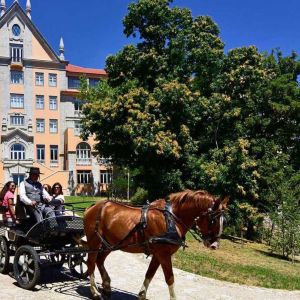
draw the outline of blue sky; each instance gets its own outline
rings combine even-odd
[[[126,44],[134,43],[134,40],[128,39],[123,35],[122,19],[126,14],[128,4],[133,0],[31,0],[32,6],[32,20],[53,48],[58,50],[60,36],[64,37],[66,51],[65,56],[71,63],[87,67],[104,68],[107,55],[116,53]],[[219,26],[221,33],[221,37],[226,46],[226,50],[242,46],[255,45],[262,51],[268,51],[279,46],[286,55],[295,49],[300,55],[300,0],[294,0],[185,0],[175,0],[173,5],[191,8],[193,16],[204,15],[210,15]],[[25,7],[26,0],[19,0],[20,6]],[[14,0],[6,0],[8,7]]]

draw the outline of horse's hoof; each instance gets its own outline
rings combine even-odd
[[[146,293],[143,291],[139,293],[138,296],[138,300],[146,300]]]
[[[102,294],[97,291],[96,293],[92,293],[92,299],[95,300],[104,300],[103,296],[102,295]]]
[[[104,298],[100,295],[93,295],[92,298],[94,300],[104,300]]]
[[[103,300],[105,299],[101,296],[103,295],[93,295],[92,298],[92,300]]]

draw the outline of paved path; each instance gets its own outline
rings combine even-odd
[[[176,291],[178,300],[278,300],[286,299],[291,300],[300,300],[300,292],[291,292],[280,290],[276,290],[245,286],[210,279],[175,269]],[[52,267],[44,276],[42,285],[36,287],[36,291],[29,291],[23,290],[16,286],[15,280],[10,275],[0,275],[0,299],[19,300],[31,300],[89,299],[90,295],[88,281],[81,281],[72,279],[66,268],[60,273]],[[110,255],[107,260],[107,270],[109,271],[112,281],[113,292],[111,300],[137,300],[136,294],[139,290],[143,280],[149,261],[141,255],[134,255],[121,252],[118,251]],[[154,279],[149,288],[148,297],[149,300],[168,300],[168,290],[165,284],[161,269],[159,269]],[[99,275],[96,276],[97,282],[101,282]]]

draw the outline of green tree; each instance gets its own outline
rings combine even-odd
[[[270,245],[273,252],[279,253],[286,258],[290,257],[294,262],[295,256],[299,254],[300,244],[300,234],[299,230],[300,224],[300,209],[299,202],[300,196],[299,179],[300,175],[299,173],[290,178],[284,180],[278,185],[273,185],[272,189],[270,189],[269,197],[273,199],[273,203],[276,205],[276,209],[274,209],[270,215],[274,225],[272,237]],[[284,171],[282,175],[288,171]]]
[[[230,194],[233,214],[247,212],[271,211],[276,206],[269,192],[271,185],[279,185],[279,178],[275,176],[286,166],[291,166],[290,177],[300,166],[300,126],[300,97],[297,79],[299,72],[299,60],[295,53],[285,58],[278,50],[269,55],[260,53],[254,46],[234,49],[225,54],[217,25],[208,17],[201,16],[194,18],[189,10],[170,6],[171,0],[141,0],[129,5],[128,13],[123,22],[125,35],[139,38],[137,45],[128,45],[115,55],[108,57],[105,68],[110,76],[95,89],[89,89],[85,82],[82,88],[81,99],[88,99],[84,109],[83,127],[85,135],[93,134],[98,142],[96,148],[102,155],[112,157],[114,164],[138,170],[135,180],[143,195],[148,194],[150,200],[184,188],[204,188],[216,194]],[[257,218],[247,219],[248,232],[253,232]]]
[[[198,139],[199,131],[203,131],[201,127],[201,101],[205,94],[209,94],[211,90],[211,83],[223,59],[223,44],[220,39],[217,25],[208,17],[193,18],[189,10],[169,6],[172,1],[160,0],[141,0],[128,6],[128,13],[124,20],[124,33],[128,36],[138,36],[141,41],[135,46],[127,46],[116,55],[108,57],[106,64],[106,69],[109,75],[108,82],[102,82],[95,91],[83,86],[81,98],[88,99],[88,104],[84,108],[84,113],[86,117],[83,121],[85,134],[95,134],[96,140],[100,141],[95,148],[104,155],[111,156],[116,164],[128,166],[141,169],[138,178],[141,186],[148,190],[150,199],[163,196],[172,191],[177,191],[190,186],[195,186],[190,177],[190,160],[197,156],[199,145]]]

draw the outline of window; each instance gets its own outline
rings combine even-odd
[[[21,32],[21,29],[19,25],[18,24],[14,24],[12,27],[12,31],[14,36],[16,37],[20,36]]]
[[[100,79],[93,78],[89,78],[89,86],[92,87],[96,87],[100,81]]]
[[[14,144],[11,148],[11,159],[14,160],[24,160],[25,158],[25,147],[21,144]]]
[[[68,77],[68,88],[71,89],[79,89],[80,87],[80,78],[76,77]]]
[[[75,100],[74,103],[74,108],[75,114],[80,114],[82,110],[83,102],[80,100]]]
[[[49,106],[50,110],[57,110],[57,97],[55,96],[50,96],[49,99]]]
[[[55,119],[50,119],[49,125],[50,131],[50,133],[57,133],[58,131],[58,121]]]
[[[43,111],[44,107],[44,96],[40,95],[37,95],[36,98],[36,109],[42,109]]]
[[[82,125],[80,121],[78,120],[76,120],[74,126],[74,134],[76,135],[80,135],[82,130]]]
[[[37,161],[42,162],[46,161],[45,160],[45,145],[38,145],[36,146],[37,154]]]
[[[11,58],[12,62],[21,62],[23,58],[23,45],[11,45],[10,48],[11,54]]]
[[[35,78],[36,86],[43,86],[44,84],[44,73],[35,73]]]
[[[23,182],[25,178],[25,174],[12,174],[13,180],[13,182],[17,184],[18,187],[22,181]]]
[[[41,133],[45,132],[45,120],[43,119],[37,119],[36,122],[36,131],[39,132],[43,132]]]
[[[24,125],[24,116],[12,116],[11,115],[10,120],[11,125],[20,126]]]
[[[11,108],[24,108],[24,95],[18,94],[11,94],[10,97],[10,104]]]
[[[112,173],[110,172],[104,171],[100,171],[100,184],[110,184],[112,181]]]
[[[76,149],[77,157],[77,159],[89,159],[91,156],[91,146],[90,148],[89,144],[83,142],[79,144],[78,145]]]
[[[58,162],[58,146],[56,145],[50,145],[50,159],[52,163],[54,162]]]
[[[77,183],[80,184],[86,184],[91,183],[91,177],[92,179],[91,172],[92,171],[77,171]]]
[[[52,87],[56,87],[57,85],[57,74],[51,74],[50,72],[49,77],[49,86]]]
[[[23,82],[23,72],[21,71],[11,71],[11,84],[23,84],[24,80]]]

